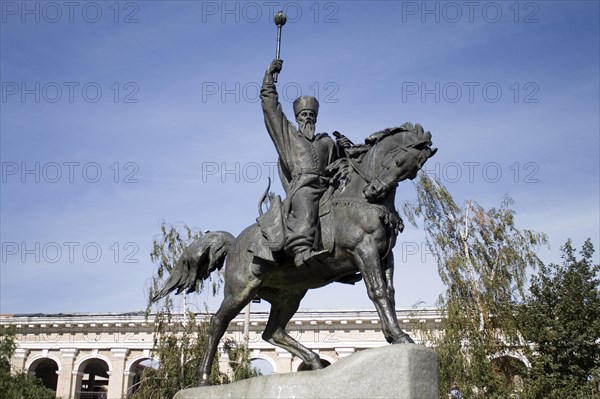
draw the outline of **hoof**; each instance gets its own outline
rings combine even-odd
[[[321,362],[320,360],[316,365],[313,366],[313,370],[318,370],[323,369],[325,368]]]
[[[393,342],[393,344],[414,344],[414,342],[408,334],[405,334],[403,335]]]
[[[312,370],[316,370],[323,369],[324,367],[320,358],[317,358],[316,360],[308,362],[306,362],[306,365]]]
[[[208,374],[204,373],[200,379],[198,381],[198,387],[208,386],[212,385],[210,383]]]
[[[310,364],[310,369],[313,370],[319,370],[325,368],[319,360],[318,362]]]

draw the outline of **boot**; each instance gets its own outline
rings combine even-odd
[[[320,267],[327,256],[328,252],[329,251],[325,250],[315,251],[311,249],[307,249],[296,252],[294,259],[294,263],[296,267],[307,265],[313,267]]]

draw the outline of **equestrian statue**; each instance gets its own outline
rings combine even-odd
[[[227,232],[209,231],[189,245],[175,265],[163,287],[152,296],[157,301],[172,292],[194,292],[202,281],[214,271],[224,268],[224,299],[218,310],[211,318],[204,357],[199,368],[199,385],[207,385],[212,364],[220,341],[232,319],[251,301],[258,296],[271,304],[269,319],[262,335],[263,339],[292,353],[312,369],[323,368],[319,356],[286,333],[286,325],[296,312],[306,292],[336,282],[353,284],[362,279],[381,319],[383,335],[389,344],[414,343],[409,335],[401,330],[396,316],[393,280],[394,264],[393,248],[398,234],[403,230],[402,220],[395,208],[396,189],[399,182],[414,179],[427,160],[437,151],[432,145],[430,133],[424,131],[421,125],[408,123],[376,132],[367,137],[364,144],[355,145],[340,133],[334,132],[335,141],[325,133],[314,134],[320,104],[315,97],[302,96],[293,102],[293,109],[298,128],[286,118],[279,101],[275,83],[283,62],[277,57],[266,70],[261,91],[261,100],[266,128],[279,156],[279,173],[286,195],[285,199],[266,192],[259,204],[259,216],[256,223],[248,227],[236,237]]]

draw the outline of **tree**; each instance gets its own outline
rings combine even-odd
[[[179,390],[195,386],[198,378],[197,372],[199,364],[203,356],[207,333],[207,322],[196,322],[195,316],[192,312],[188,313],[186,325],[181,325],[174,322],[174,315],[168,309],[156,313],[153,354],[158,360],[158,369],[147,367],[143,372],[132,399],[171,399]],[[221,384],[229,381],[227,377],[218,370],[218,362],[215,363],[211,376],[211,384]]]
[[[57,396],[53,390],[49,389],[42,384],[41,380],[32,377],[23,372],[15,373],[11,373],[10,360],[14,353],[17,346],[16,341],[16,330],[14,326],[6,328],[0,329],[0,397],[4,399],[28,399],[32,398],[41,399],[53,399]]]
[[[581,259],[577,259],[570,239],[561,247],[563,263],[542,266],[539,274],[532,279],[530,294],[521,314],[524,338],[532,344],[528,356],[531,363],[531,369],[527,383],[527,397],[540,399],[567,398],[590,398],[595,392],[597,396],[600,373],[600,281],[599,277],[600,266],[592,261],[594,249],[589,238],[583,245],[581,252]]]
[[[427,246],[436,259],[439,274],[447,290],[440,298],[438,304],[444,313],[442,324],[444,335],[437,337],[431,336],[440,360],[440,397],[446,397],[448,387],[456,381],[467,398],[507,398],[511,387],[499,369],[498,362],[492,362],[492,358],[500,358],[520,343],[515,306],[523,300],[527,269],[542,265],[536,253],[539,246],[547,243],[546,235],[528,230],[520,230],[515,225],[515,212],[510,208],[513,204],[512,198],[505,197],[499,208],[485,209],[473,201],[466,201],[464,208],[458,206],[448,191],[440,182],[430,179],[425,173],[421,173],[416,183],[417,203],[405,203],[404,212],[411,223],[416,226],[418,219],[422,220],[427,237]]]
[[[247,343],[240,344],[232,339],[226,339],[224,342],[224,351],[227,353],[229,361],[229,366],[232,371],[231,381],[237,381],[261,375],[259,370],[251,365],[250,355]]]
[[[197,371],[203,357],[208,331],[209,313],[197,321],[195,313],[185,310],[182,318],[173,313],[173,302],[169,296],[158,304],[152,302],[153,293],[159,290],[186,247],[194,240],[201,237],[201,233],[193,231],[187,226],[180,227],[163,223],[161,227],[161,236],[153,241],[152,261],[158,264],[156,274],[152,280],[146,312],[147,317],[154,312],[155,322],[153,356],[158,359],[159,367],[155,369],[148,367],[144,371],[132,397],[134,399],[171,399],[179,390],[195,386],[198,378]],[[250,365],[249,353],[245,346],[232,341],[226,341],[224,347],[234,365],[231,378],[219,370],[218,354],[211,373],[211,385],[222,384],[259,374]],[[215,278],[211,277],[207,282],[211,284],[211,289],[213,296],[219,292],[222,282],[221,276],[217,274]],[[198,292],[205,288],[205,281],[199,283]],[[182,295],[185,309],[185,294]]]

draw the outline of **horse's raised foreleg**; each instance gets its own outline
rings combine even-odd
[[[390,343],[413,343],[412,339],[404,332],[400,328],[397,320],[394,305],[394,301],[390,301],[389,297],[388,286],[381,266],[381,262],[379,252],[371,236],[367,236],[362,241],[355,249],[355,259],[358,267],[363,277],[367,289],[368,295],[374,304],[380,317],[382,325],[382,331],[386,339]]]
[[[323,368],[320,359],[318,355],[301,344],[290,336],[285,330],[286,325],[296,312],[302,299],[307,291],[292,293],[279,291],[268,298],[272,305],[268,323],[262,336],[264,340],[274,345],[282,348],[302,359],[306,365],[312,369],[318,369]]]

